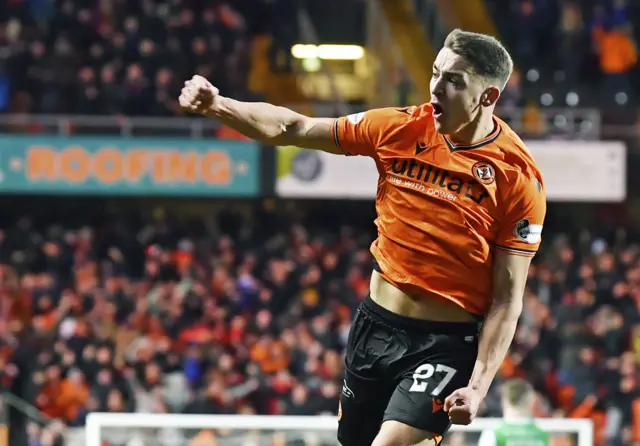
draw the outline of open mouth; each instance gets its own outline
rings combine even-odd
[[[442,116],[444,112],[442,105],[436,102],[431,102],[431,104],[433,108],[433,116],[436,118],[438,118]]]

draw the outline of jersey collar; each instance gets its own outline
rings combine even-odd
[[[494,129],[491,134],[490,134],[482,140],[478,142],[472,144],[466,145],[458,145],[452,142],[446,135],[442,135],[449,148],[452,152],[462,150],[469,150],[481,147],[491,143],[497,139],[501,132],[502,128],[498,121],[494,117]]]

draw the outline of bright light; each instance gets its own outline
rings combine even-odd
[[[337,60],[360,60],[364,55],[364,48],[360,46],[354,45],[310,45],[296,44],[291,49],[292,56],[298,59],[312,59]]]
[[[316,72],[320,71],[322,64],[321,60],[317,58],[306,58],[301,60],[302,68],[303,68],[305,72]]]

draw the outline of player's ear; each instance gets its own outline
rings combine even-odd
[[[500,96],[500,90],[494,86],[490,86],[485,89],[481,98],[480,103],[483,107],[489,107],[496,104]]]

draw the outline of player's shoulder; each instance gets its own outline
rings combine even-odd
[[[496,119],[501,128],[500,134],[493,144],[494,148],[497,148],[496,155],[496,162],[499,164],[507,179],[511,183],[520,183],[528,187],[532,187],[542,191],[544,182],[542,174],[531,153],[524,142],[516,132],[505,122],[496,117]]]
[[[343,117],[346,125],[355,127],[362,126],[367,128],[374,132],[381,133],[383,136],[379,142],[382,144],[392,144],[417,135],[422,132],[423,124],[431,122],[431,119],[423,119],[429,116],[432,110],[429,104],[419,106],[393,107],[373,108],[368,110]]]
[[[389,122],[401,124],[410,122],[423,117],[430,116],[432,113],[432,109],[430,104],[424,104],[419,106],[393,107],[388,107],[374,108],[364,111],[346,116],[346,119],[353,124],[356,124],[366,119],[369,120],[381,120],[388,123]]]

